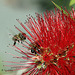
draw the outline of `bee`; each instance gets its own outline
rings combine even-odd
[[[40,45],[37,44],[37,43],[33,43],[31,44],[32,48],[31,46],[31,52],[37,54],[37,52],[36,52],[37,50],[40,54]],[[35,52],[35,50],[36,50],[36,51]]]
[[[25,39],[26,41],[26,36],[25,35],[27,34],[23,33],[21,33],[14,35],[14,37],[12,39],[14,42],[13,46],[16,45],[17,40],[19,43],[21,40],[21,44]]]

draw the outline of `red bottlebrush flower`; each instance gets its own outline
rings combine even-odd
[[[20,53],[24,55],[26,55],[21,57],[15,56],[17,58],[21,58],[28,61],[29,62],[31,63],[22,62],[24,63],[20,62],[9,62],[12,63],[22,64],[24,65],[13,66],[17,68],[13,70],[19,70],[20,67],[21,71],[23,69],[27,69],[27,71],[26,71],[21,75],[28,75],[26,74],[33,75],[75,75],[75,12],[73,8],[70,14],[66,11],[68,14],[69,15],[64,14],[63,11],[60,11],[55,9],[55,13],[54,14],[51,10],[50,12],[46,11],[43,16],[39,14],[35,14],[37,15],[36,18],[37,16],[37,21],[31,16],[32,17],[28,17],[28,21],[27,21],[24,26],[19,20],[18,18],[17,20],[24,29],[29,35],[30,36],[26,35],[25,36],[30,42],[25,41],[25,43],[23,44],[20,44],[24,47],[28,49],[28,51],[23,50],[20,48],[16,46],[14,46],[17,50]],[[23,33],[19,28],[15,26],[17,30],[18,30],[22,33]],[[27,45],[25,45],[26,42]]]

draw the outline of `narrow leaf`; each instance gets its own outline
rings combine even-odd
[[[75,4],[75,0],[70,0],[69,6],[73,6],[71,5]]]
[[[51,0],[51,1],[59,10],[63,10],[63,13],[67,15],[68,15],[68,13],[58,5],[54,2]]]

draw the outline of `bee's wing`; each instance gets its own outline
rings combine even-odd
[[[8,34],[14,36],[16,33],[11,29],[7,28],[8,32]]]
[[[10,33],[12,33],[12,35],[16,34],[13,30],[9,29]]]

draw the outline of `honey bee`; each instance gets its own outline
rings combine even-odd
[[[31,52],[37,54],[37,52],[36,52],[37,50],[40,54],[40,45],[37,44],[37,43],[33,43],[31,44],[32,48],[31,46]],[[35,50],[36,50],[36,51],[35,52]]]
[[[13,46],[16,45],[17,40],[19,43],[21,40],[21,44],[25,39],[26,41],[26,36],[25,35],[27,34],[23,33],[18,33],[20,34],[14,35],[14,37],[12,39],[14,42]]]

